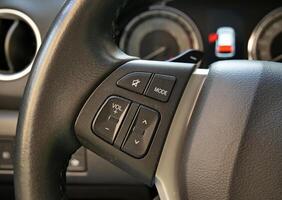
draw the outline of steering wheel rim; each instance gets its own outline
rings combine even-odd
[[[109,1],[98,0],[94,1],[81,0],[72,0],[66,2],[64,7],[56,19],[36,58],[25,92],[23,103],[21,108],[17,130],[17,140],[15,178],[15,193],[17,199],[60,199],[64,197],[65,193],[65,174],[68,161],[72,153],[79,147],[79,143],[75,137],[73,125],[78,112],[82,106],[82,102],[86,100],[89,94],[103,79],[107,75],[118,66],[128,61],[133,59],[120,51],[114,43],[112,35],[112,23],[118,15],[119,9],[123,6],[124,1],[115,0]],[[61,84],[58,80],[64,80]],[[59,93],[55,94],[55,90]]]
[[[266,110],[260,108],[268,108],[278,119],[282,118],[280,111],[282,103],[276,100],[281,97],[282,77],[281,64],[269,62],[241,61],[217,62],[211,66],[207,80],[205,82],[206,73],[197,82],[191,78],[186,88],[192,96],[190,108],[185,112],[187,118],[176,128],[182,127],[177,142],[182,138],[182,143],[171,143],[175,136],[174,132],[175,118],[170,130],[156,174],[156,183],[162,199],[181,199],[189,197],[189,199],[254,199],[279,199],[282,193],[279,166],[282,162],[279,150],[282,144],[279,140],[272,146],[274,140],[281,137],[276,133],[282,129],[277,119],[270,122],[271,114],[264,118],[257,117]],[[56,19],[36,58],[26,89],[22,106],[17,130],[15,178],[15,191],[17,199],[66,199],[65,189],[66,169],[71,154],[82,144],[88,143],[76,136],[74,124],[82,107],[92,92],[116,69],[123,64],[142,65],[142,61],[136,62],[128,62],[136,59],[125,54],[115,45],[114,37],[115,22],[127,0],[71,0],[66,2],[64,7]],[[260,173],[262,178],[270,174],[269,178],[264,180],[265,188],[257,187],[248,192],[245,188],[241,188],[239,183],[259,186],[257,179],[248,166],[254,167],[255,171]],[[254,166],[261,146],[265,148],[267,153],[261,153],[262,158],[266,159],[273,154],[275,158],[266,165]],[[164,63],[155,63],[147,61],[143,63],[159,67],[163,65],[168,72],[170,65],[175,66],[174,71],[185,68],[183,64]],[[270,129],[268,137],[264,136],[255,122],[263,123],[265,119],[270,123],[266,125]],[[230,103],[217,98],[231,91],[228,97],[238,98],[238,101],[230,99]],[[182,102],[187,100],[184,93],[175,116],[179,116],[179,111],[184,110]],[[210,144],[211,137],[224,138],[218,145]],[[206,154],[212,157],[208,159],[205,155],[200,153],[208,147],[213,150]],[[231,120],[235,128],[231,130],[225,125]],[[171,144],[178,146],[175,151],[171,152]],[[224,147],[230,142],[232,146],[228,151]],[[172,163],[168,152],[175,156]],[[213,116],[217,116],[217,124],[213,122]],[[218,114],[222,104],[225,109]],[[211,186],[213,180],[221,180]],[[269,102],[263,92],[270,96]],[[222,167],[221,162],[230,161]],[[195,106],[195,113],[191,119],[191,115]],[[231,112],[239,112],[239,113],[229,116]],[[169,167],[165,167],[167,162],[171,162]],[[200,94],[196,107],[195,103],[199,94]],[[188,70],[194,69],[188,64]],[[250,128],[255,133],[251,136]],[[178,167],[178,162],[184,164]],[[256,193],[261,194],[257,198]],[[227,153],[230,158],[226,159]],[[200,93],[203,83],[204,87]],[[178,89],[177,94],[182,90]],[[229,134],[225,135],[226,130]]]

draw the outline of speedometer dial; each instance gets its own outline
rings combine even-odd
[[[120,42],[120,48],[130,55],[140,57],[141,59],[152,60],[161,60],[159,61],[167,60],[178,55],[188,49],[195,49],[202,50],[203,48],[201,36],[196,26],[191,19],[190,19],[185,15],[177,10],[166,7],[162,7],[160,8],[155,8],[139,15],[132,19],[126,27],[122,35]]]
[[[271,61],[282,62],[282,7],[280,8],[275,10],[269,14],[264,18],[262,20],[257,26],[252,34],[248,45],[249,57],[250,59],[259,60],[266,60]]]

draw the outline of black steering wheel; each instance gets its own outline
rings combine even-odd
[[[198,70],[194,64],[170,62],[147,61],[125,55],[115,44],[115,23],[127,2],[126,0],[69,0],[56,19],[38,54],[26,89],[18,123],[15,177],[16,198],[26,200],[62,199],[66,198],[65,192],[66,168],[71,155],[81,144],[134,176],[149,186],[156,185],[161,199],[172,200],[187,199],[191,200],[232,199],[281,199],[282,195],[282,82],[282,65],[274,62],[244,61],[226,61],[215,63],[207,70]]]

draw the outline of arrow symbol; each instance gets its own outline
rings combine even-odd
[[[135,139],[134,141],[136,145],[140,143],[140,141]]]
[[[148,120],[143,120],[142,123],[146,125],[148,124],[147,121]]]

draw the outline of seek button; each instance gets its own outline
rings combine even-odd
[[[123,147],[122,146],[122,151],[137,158],[139,158],[143,157],[146,153],[149,147],[155,132],[159,119],[159,115],[157,111],[151,109],[144,106],[140,106],[132,127],[129,132],[129,135]]]

